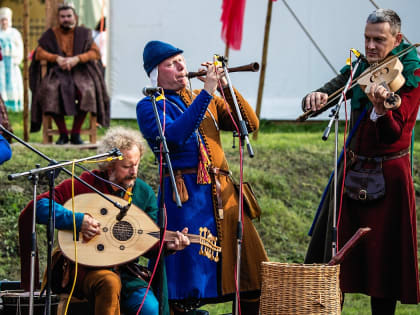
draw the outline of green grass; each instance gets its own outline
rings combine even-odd
[[[322,122],[310,122],[302,124],[290,123],[274,123],[263,121],[257,140],[250,138],[256,156],[251,159],[244,151],[244,180],[251,182],[263,210],[263,215],[260,222],[256,221],[255,224],[262,238],[271,261],[302,263],[309,240],[307,233],[310,226],[320,198],[333,166],[334,137],[332,133],[328,141],[322,141],[321,137],[326,124]],[[22,179],[12,182],[7,181],[7,174],[33,169],[36,164],[46,165],[45,161],[19,144],[13,144],[13,159],[0,167],[0,184],[3,188],[0,197],[0,279],[5,278],[13,280],[19,279],[19,265],[17,239],[17,219],[20,211],[32,197],[32,187],[28,180]],[[67,160],[80,158],[95,154],[92,150],[65,149],[55,146],[40,146],[35,144],[41,142],[41,133],[30,134],[30,142],[47,155],[57,160]],[[347,295],[343,315],[362,314],[370,314],[369,298],[362,295]],[[157,169],[152,154],[149,150],[140,165],[139,176],[157,189]],[[237,178],[239,171],[239,163],[238,148],[232,149],[232,133],[224,133],[222,137],[227,157],[231,168]],[[414,148],[414,176],[416,195],[420,197],[420,142],[416,142]],[[213,314],[224,314],[231,312],[231,303],[203,306]],[[398,304],[396,314],[420,314],[420,306],[404,305]],[[10,119],[16,134],[22,138],[23,131],[20,114],[11,114]],[[38,226],[41,263],[45,262],[45,230]],[[137,129],[136,120],[112,120],[111,126],[121,125]],[[68,176],[61,174],[57,183]],[[99,137],[104,134],[105,129],[99,129]],[[416,139],[420,139],[420,131],[416,131]],[[39,189],[43,191],[48,188],[42,184]]]

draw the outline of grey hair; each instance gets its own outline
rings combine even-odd
[[[390,9],[378,9],[374,11],[373,11],[368,17],[366,22],[372,24],[388,22],[390,26],[391,32],[391,34],[395,36],[396,35],[400,32],[401,28],[401,20],[397,13],[394,11]]]
[[[135,130],[121,127],[111,127],[106,133],[102,139],[97,149],[98,155],[109,151],[113,149],[113,148],[117,148],[121,151],[130,149],[135,145],[139,150],[140,154],[140,158],[144,155],[145,149],[144,140],[140,132]],[[99,169],[103,171],[107,169],[112,162],[105,161],[98,164]]]

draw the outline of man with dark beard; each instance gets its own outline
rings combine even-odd
[[[107,152],[117,147],[123,155],[123,160],[101,162],[99,169],[92,172],[83,172],[80,177],[85,181],[103,193],[114,195],[125,199],[132,198],[132,203],[141,209],[154,220],[157,220],[158,210],[155,194],[151,187],[137,177],[139,163],[144,151],[140,133],[133,130],[118,127],[109,129],[99,145],[99,153]],[[136,314],[142,302],[148,284],[146,279],[135,276],[132,271],[138,268],[134,266],[132,261],[116,268],[95,268],[79,266],[77,281],[74,295],[78,297],[86,297],[94,305],[95,315],[113,315],[120,314],[120,309],[126,314]],[[32,222],[32,201],[22,212],[19,218],[19,228],[21,255],[21,271],[22,285],[26,290],[29,283],[28,275],[30,256],[30,222]],[[73,218],[72,211],[61,206],[72,197],[72,186],[71,179],[67,179],[55,187],[55,227],[60,230],[73,230]],[[62,255],[61,251],[56,251],[52,260],[52,288],[55,293],[70,292],[72,285],[72,275],[70,271],[66,276],[66,267],[75,265]],[[106,233],[95,218],[87,213],[75,212],[76,229],[82,234],[84,241],[88,241],[101,233]],[[48,214],[49,192],[38,195],[36,206],[36,217],[37,223],[48,224]],[[177,232],[174,240],[165,243],[167,249],[171,251],[181,250],[190,244],[189,240],[184,234],[189,231],[185,227],[181,233]],[[158,302],[153,292],[149,290],[140,314],[158,314]],[[74,196],[93,192],[90,189],[78,182],[74,182]],[[147,252],[147,257],[154,257],[156,252],[152,249]],[[132,207],[129,211],[139,211]],[[166,300],[164,309],[168,310]]]
[[[99,61],[101,57],[99,49],[92,39],[91,30],[77,25],[77,14],[72,6],[65,4],[58,7],[58,26],[48,29],[39,40],[39,45],[36,49],[30,68],[30,87],[32,91],[31,132],[39,131],[42,120],[42,113],[51,114],[60,132],[60,136],[56,144],[64,144],[69,141],[68,132],[64,118],[66,114],[74,117],[70,140],[72,144],[82,144],[80,133],[81,127],[88,112],[96,115],[99,124],[106,127],[109,125],[109,101],[103,77],[103,68]],[[47,62],[47,69],[44,77],[41,62]]]

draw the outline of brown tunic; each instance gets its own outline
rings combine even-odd
[[[72,31],[64,32],[56,28],[47,30],[41,37],[39,41],[39,46],[34,55],[30,68],[30,87],[32,91],[31,124],[31,132],[39,131],[41,125],[42,113],[47,113],[59,115],[76,115],[79,111],[90,112],[96,115],[98,123],[106,127],[109,126],[110,114],[110,104],[103,76],[103,68],[99,62],[100,56],[99,51],[92,39],[91,30],[83,27],[76,27]],[[66,57],[71,56],[76,56],[80,57],[80,62],[69,71],[61,69],[56,62],[58,56]],[[47,71],[44,77],[40,60],[47,60]]]
[[[223,219],[220,218],[217,208],[216,187],[214,179],[212,182],[214,215],[223,254],[222,265],[222,295],[230,294],[235,292],[235,282],[236,248],[236,229],[238,218],[238,196],[231,179],[223,175],[217,175],[221,186],[221,196],[223,204]],[[261,286],[260,270],[262,261],[267,261],[268,258],[261,240],[250,218],[246,215],[243,216],[243,238],[241,256],[241,267],[240,292],[260,290]],[[230,118],[225,109],[225,104],[221,98],[215,97],[207,107],[214,117],[214,119],[207,110],[205,119],[202,120],[200,127],[200,133],[203,137],[208,151],[212,166],[225,170],[230,170],[221,144],[220,132],[214,121],[219,122],[218,126],[222,126],[227,130],[234,130],[234,126]],[[252,132],[258,129],[259,123],[257,116],[251,107],[238,91],[234,90],[244,120],[248,123],[248,131]],[[191,104],[191,100],[190,93],[183,89],[181,96],[186,104]],[[224,89],[223,91],[229,104],[233,104],[232,98],[228,89]],[[237,116],[232,110],[233,117]],[[223,118],[218,114],[223,113]]]

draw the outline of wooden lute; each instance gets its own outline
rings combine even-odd
[[[75,198],[75,205],[76,211],[88,214],[100,222],[101,233],[87,242],[83,241],[81,233],[79,233],[77,242],[77,260],[80,264],[93,267],[108,267],[122,264],[131,261],[146,252],[159,241],[160,235],[160,229],[155,223],[146,213],[136,206],[132,204],[126,215],[120,222],[115,218],[120,211],[107,201],[96,194],[92,193],[77,195]],[[216,262],[219,261],[219,255],[221,248],[216,245],[217,241],[217,237],[213,236],[207,228],[200,228],[200,235],[190,234],[186,234],[191,243],[201,244],[199,254],[204,256]],[[61,230],[58,233],[58,245],[65,256],[70,260],[75,261],[75,253],[73,231]],[[169,241],[174,239],[176,232],[166,231],[165,240]],[[108,197],[122,204],[127,203],[123,199],[109,194]],[[63,205],[68,209],[72,208],[71,199]]]

